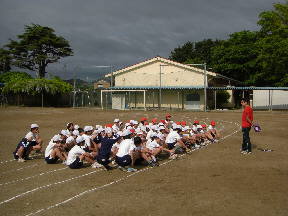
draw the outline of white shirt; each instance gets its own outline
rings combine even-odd
[[[176,132],[178,131],[171,131],[166,138],[166,143],[174,143],[181,139],[180,135]]]
[[[45,150],[45,158],[50,156],[51,153],[56,143],[53,142],[53,140],[51,140]]]
[[[208,128],[208,130],[213,130],[215,128],[211,125],[209,125]]]
[[[117,132],[116,133],[120,130],[118,126],[115,124],[112,126],[113,132]]]
[[[124,140],[120,143],[120,145],[118,151],[116,155],[118,157],[122,157],[129,154],[129,153],[135,149],[136,149],[136,147],[133,141],[131,140],[133,139],[126,139]]]
[[[160,146],[155,140],[153,141],[150,140],[150,142],[147,141],[146,146],[148,149],[153,150],[155,148],[161,147]]]
[[[72,164],[76,159],[78,157],[84,153],[86,152],[80,147],[80,146],[76,145],[69,151],[66,163],[68,165]]]
[[[84,137],[85,143],[83,147],[84,148],[91,147],[91,136],[89,135],[83,134],[82,136]]]
[[[34,133],[30,131],[31,132],[28,132],[25,136],[25,138],[29,140],[30,141],[36,141],[36,139],[38,135],[39,134]]]

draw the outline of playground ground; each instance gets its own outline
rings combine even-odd
[[[162,166],[154,168],[143,168],[135,173],[127,173],[116,169],[109,172],[88,167],[77,170],[72,170],[61,164],[51,165],[45,164],[44,160],[39,158],[22,163],[12,160],[12,152],[19,141],[27,132],[31,123],[36,123],[40,125],[40,132],[46,146],[53,135],[65,128],[66,123],[75,122],[81,126],[111,123],[115,117],[123,121],[143,117],[163,119],[166,112],[162,111],[104,111],[96,109],[48,108],[9,107],[0,109],[0,133],[1,137],[0,150],[0,215],[45,215],[49,216],[60,215],[64,216],[73,215],[187,215],[199,216],[208,215],[214,216],[249,215],[260,216],[269,215],[288,215],[288,164],[287,155],[288,151],[287,132],[288,112],[254,112],[255,120],[262,126],[262,133],[250,132],[254,152],[250,155],[240,155],[240,149],[242,138],[239,128],[241,117],[241,111],[214,112],[171,112],[174,120],[185,120],[191,123],[195,119],[208,123],[212,120],[216,121],[223,138],[219,143],[213,144],[172,161],[166,160],[160,162]],[[273,149],[265,152],[258,149]]]

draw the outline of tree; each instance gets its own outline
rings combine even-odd
[[[0,73],[10,71],[11,69],[11,63],[12,57],[11,59],[10,53],[9,51],[2,48],[0,48]]]
[[[258,49],[255,43],[257,42],[257,32],[249,31],[242,31],[231,34],[229,39],[225,41],[222,41],[222,43],[212,49],[212,63],[213,71],[217,72],[221,74],[240,81],[246,82],[247,84],[251,84],[251,80],[253,75],[259,71],[259,69],[256,61],[258,54]]]
[[[20,41],[10,40],[9,44],[6,45],[9,49],[13,58],[13,64],[18,67],[34,71],[36,72],[38,78],[45,78],[46,68],[48,64],[57,62],[60,58],[70,56],[74,53],[70,47],[69,42],[62,37],[56,35],[54,29],[48,27],[44,27],[36,24],[25,25],[25,32],[22,34],[17,36]]]
[[[257,74],[253,77],[255,83],[263,85],[278,86],[288,86],[288,76],[287,72],[288,64],[288,0],[286,3],[282,4],[278,3],[274,5],[274,10],[270,11],[265,11],[260,14],[258,23],[261,27],[259,34],[261,36],[257,42],[258,49],[260,50],[259,54],[257,58],[257,62],[261,68],[261,72]]]
[[[195,43],[189,42],[186,43],[181,47],[176,48],[171,52],[170,59],[181,63],[191,64],[206,63],[208,67],[211,67],[212,62],[211,61],[211,49],[221,43],[219,42],[221,41],[217,40],[213,41],[212,39],[205,39],[203,40]]]

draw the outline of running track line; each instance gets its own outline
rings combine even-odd
[[[103,170],[96,170],[79,176],[74,177],[61,181],[60,181],[53,183],[41,186],[25,192],[17,195],[6,200],[0,202],[0,205],[2,205],[11,201],[15,199],[23,196],[27,194],[32,193],[41,189],[48,188],[52,186],[55,186],[56,185],[65,183],[79,178],[90,175],[97,172],[101,171]]]
[[[143,169],[142,169],[123,177],[116,180],[100,186],[84,191],[61,202],[55,204],[45,208],[40,209],[36,211],[25,215],[26,216],[31,216],[36,215],[42,212],[47,211],[54,208],[69,202],[82,196],[88,193],[100,190],[101,189],[105,188],[112,185],[123,181],[135,175],[148,170],[151,169],[152,169],[152,167],[148,167]],[[230,134],[229,134],[219,140],[223,140],[239,132],[240,130],[240,125],[237,123],[234,124],[237,126],[237,130],[236,130]],[[165,162],[160,164],[160,166],[163,166],[175,160],[169,160]],[[185,155],[181,155],[180,158],[185,156],[188,154],[183,154]]]
[[[0,174],[4,174],[12,172],[18,171],[29,168],[37,166],[39,164],[33,164],[35,165],[31,165],[23,167],[17,169],[13,169],[8,171],[2,172]]]
[[[63,168],[57,169],[45,172],[39,173],[39,174],[27,177],[26,178],[18,179],[8,182],[4,183],[0,183],[0,186],[2,186],[18,182],[27,180],[33,178],[38,177],[36,176],[41,176],[47,174],[55,172],[66,169],[69,167],[65,167]]]
[[[10,160],[2,161],[1,160],[0,164],[2,164],[15,161],[15,159]]]

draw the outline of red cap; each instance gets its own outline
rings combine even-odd
[[[108,128],[112,128],[113,124],[106,124],[105,127]]]
[[[181,122],[176,122],[177,125],[181,125]]]
[[[147,121],[147,118],[145,117],[143,117],[139,120],[142,121]]]
[[[166,123],[165,120],[160,120],[161,123],[165,124]]]
[[[195,124],[199,124],[199,120],[195,120],[194,123]]]
[[[200,125],[204,128],[206,128],[206,124],[204,124]]]
[[[216,122],[215,121],[211,121],[210,125],[211,124],[213,126],[217,125],[216,124]]]
[[[167,113],[166,116],[167,117],[171,117],[171,114]]]
[[[145,122],[144,125],[149,125],[149,123],[147,122]]]
[[[186,126],[186,121],[182,121],[181,124],[181,125]]]
[[[135,129],[130,129],[131,134],[132,133],[135,133]]]
[[[157,118],[153,118],[152,121],[152,123],[157,123]]]

